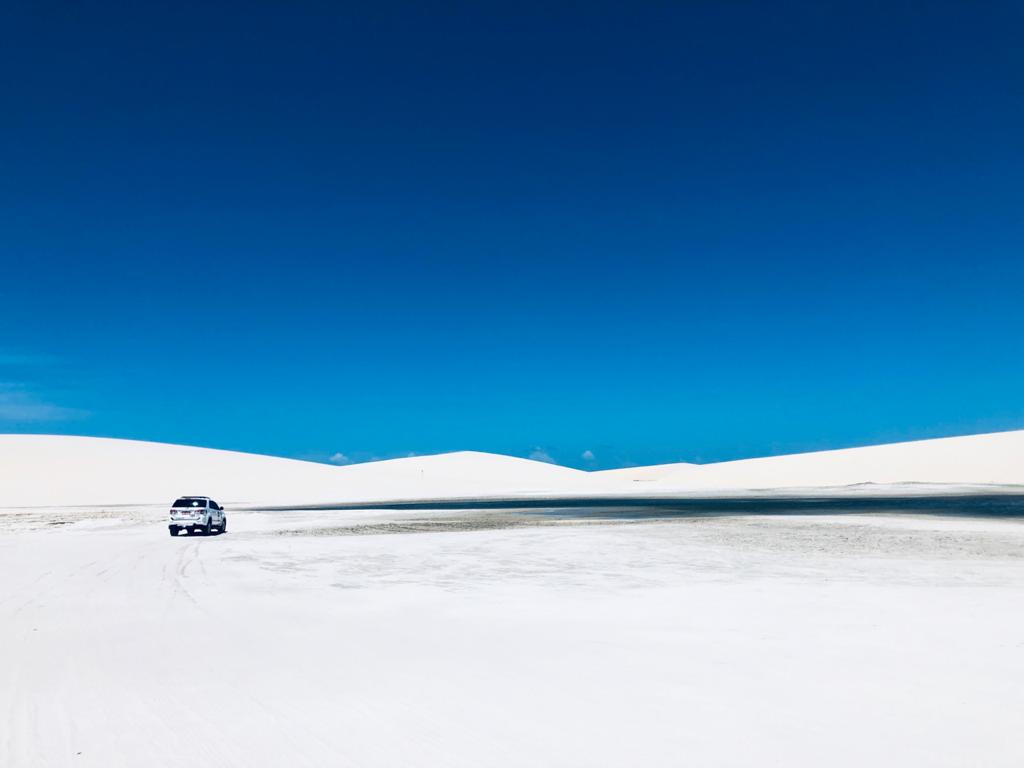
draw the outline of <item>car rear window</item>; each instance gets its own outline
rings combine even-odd
[[[205,499],[181,498],[174,502],[173,507],[205,507],[206,502]]]

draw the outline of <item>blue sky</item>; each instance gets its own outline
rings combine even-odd
[[[128,437],[338,461],[466,449],[549,456],[560,463],[594,468],[680,460],[711,460],[1024,427],[1024,55],[1020,4],[862,3],[469,4],[427,9],[421,4],[91,4],[13,3],[3,7],[0,100],[0,430]]]

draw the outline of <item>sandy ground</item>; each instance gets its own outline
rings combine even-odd
[[[1024,520],[900,515],[732,516],[599,521],[533,513],[235,512],[226,536],[169,538],[160,508],[10,511],[0,515],[0,765],[5,766],[633,766],[1024,766]]]

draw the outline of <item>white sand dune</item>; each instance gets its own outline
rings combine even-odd
[[[879,486],[907,486],[917,484],[933,486],[1007,486],[1024,485],[1024,430],[936,439],[733,461],[705,465],[679,464],[598,472],[610,489],[626,481],[644,485],[643,492],[653,494],[680,491],[691,493],[705,491],[741,491],[765,489],[835,488],[867,484]]]
[[[488,454],[460,453],[343,467],[179,446],[88,438],[0,436],[0,542],[0,767],[27,768],[390,766],[709,766],[900,766],[1016,768],[1024,763],[1019,725],[1024,711],[1024,611],[1024,526],[1020,518],[907,515],[733,515],[620,520],[504,511],[245,510],[247,504],[518,496],[753,493],[757,488],[825,488],[846,483],[928,484],[931,493],[957,484],[996,489],[1022,480],[1020,432],[698,466],[677,465],[594,473]],[[229,534],[170,538],[165,527],[166,503],[180,493],[208,493],[231,505]]]
[[[833,493],[870,490],[874,493],[942,492],[961,487],[997,491],[1024,485],[1024,430],[700,465],[676,464],[589,473],[537,461],[477,452],[463,452],[374,462],[340,467],[274,457],[184,446],[100,438],[35,435],[0,435],[0,507],[162,504],[180,494],[207,494],[231,504],[300,506],[317,504],[488,498],[655,497],[743,494],[766,491],[831,489]]]
[[[157,443],[102,438],[32,435],[0,435],[0,507],[105,505],[165,503],[180,494],[208,495],[233,504],[302,504],[503,494],[540,493],[572,487],[574,479],[586,477],[579,470],[518,458],[475,452],[463,452],[365,463],[341,467],[261,455]]]

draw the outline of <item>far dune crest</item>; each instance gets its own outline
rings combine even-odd
[[[833,493],[940,493],[963,487],[982,492],[1001,492],[1024,486],[1024,430],[706,464],[674,464],[590,472],[522,458],[468,451],[338,466],[276,457],[195,447],[117,439],[44,435],[0,435],[0,507],[162,504],[182,494],[210,495],[228,504],[291,506],[459,499],[684,497],[823,490]]]

